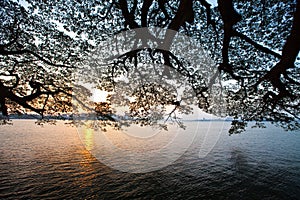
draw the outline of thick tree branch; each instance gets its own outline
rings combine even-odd
[[[169,25],[165,35],[163,43],[161,49],[167,50],[169,49],[176,34],[180,27],[184,25],[185,21],[186,22],[192,23],[194,20],[193,5],[193,1],[191,0],[181,0],[176,14]],[[168,61],[165,62],[168,63]],[[174,31],[169,31],[172,30]]]
[[[148,13],[149,9],[153,2],[153,0],[146,0],[148,1],[144,1],[143,4],[141,11],[141,23],[142,27],[147,27],[148,23],[147,22]]]
[[[281,97],[290,96],[290,94],[286,89],[285,84],[281,81],[280,77],[286,73],[287,69],[295,67],[294,63],[299,53],[300,49],[300,25],[299,27],[300,21],[300,0],[297,0],[297,5],[296,10],[294,14],[294,18],[292,28],[290,34],[287,39],[282,51],[282,57],[280,61],[268,72],[255,84],[256,88],[263,80],[269,80],[275,88],[279,89],[280,93],[281,94],[277,95]]]
[[[28,104],[26,100],[25,99],[14,94],[11,90],[6,87],[0,82],[0,89],[1,95],[0,99],[1,107],[2,114],[6,116],[8,115],[6,103],[6,98],[11,99],[9,100],[13,101],[22,106],[25,108],[30,109],[30,110],[35,112],[39,114],[42,114],[43,110],[42,109],[38,109]]]
[[[128,9],[128,7],[127,0],[120,0],[119,3],[122,13],[122,14],[124,17],[126,23],[131,29],[140,28],[140,26],[136,23],[134,13],[130,13]]]
[[[192,23],[194,20],[193,5],[193,1],[191,0],[181,0],[180,3],[178,10],[175,16],[167,28],[176,31],[178,31],[181,26],[186,22]]]
[[[212,20],[211,15],[211,4],[210,4],[205,0],[199,0],[201,4],[205,7],[206,11],[207,19],[207,25],[211,25],[216,33],[217,33],[216,28],[216,24],[214,20]]]
[[[232,0],[218,0],[218,6],[224,25],[223,24],[224,29],[224,33],[222,51],[223,65],[220,65],[225,67],[225,66],[229,65],[229,61],[228,54],[230,42],[232,35],[232,31],[234,23],[235,24],[242,19],[241,18],[241,17],[234,8]],[[227,67],[228,69],[230,68],[228,67]]]
[[[66,95],[71,97],[73,95],[72,94],[62,90],[63,89],[59,88],[53,91],[48,90],[46,91],[42,91],[41,89],[41,85],[39,85],[34,88],[35,92],[29,95],[28,95],[21,97],[15,94],[11,89],[11,87],[4,86],[2,82],[0,82],[0,91],[1,95],[0,97],[1,103],[0,101],[1,106],[1,110],[3,115],[8,115],[6,103],[6,98],[11,100],[15,102],[23,107],[42,115],[44,111],[44,107],[43,109],[39,109],[34,107],[27,103],[35,99],[37,99],[43,95],[48,95],[46,96],[53,95],[57,95],[60,93],[62,93]]]
[[[232,36],[234,36],[238,37],[243,40],[254,46],[255,48],[265,53],[272,55],[277,58],[281,58],[281,55],[264,46],[257,43],[247,36],[235,30],[232,30]]]

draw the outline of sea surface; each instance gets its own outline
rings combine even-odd
[[[210,135],[209,131],[213,132],[215,127],[219,127],[219,133],[216,142],[207,143],[205,155],[200,153],[203,137],[194,140],[188,149],[173,162],[157,170],[144,173],[131,173],[113,168],[96,159],[97,155],[91,153],[94,143],[87,141],[80,137],[76,128],[65,125],[63,121],[53,125],[38,126],[32,120],[13,120],[14,126],[0,126],[0,199],[231,199],[300,199],[300,132],[286,132],[268,123],[267,129],[254,129],[248,128],[244,133],[236,135],[228,135],[229,122],[197,122],[197,129],[193,128],[196,133]],[[142,143],[133,148],[145,148]],[[191,123],[186,125],[194,128],[195,124]],[[126,143],[123,137],[119,145]],[[127,149],[135,145],[128,145]],[[119,140],[115,135],[114,140]]]

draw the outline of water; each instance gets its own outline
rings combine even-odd
[[[174,163],[157,171],[139,174],[135,174],[118,171],[106,166],[97,160],[83,145],[77,133],[75,128],[65,126],[60,122],[55,126],[47,125],[43,127],[36,126],[33,121],[15,120],[13,126],[0,126],[0,199],[300,199],[300,132],[285,132],[270,125],[265,129],[250,129],[240,135],[227,136],[225,130],[211,152],[205,157],[199,159],[199,147],[197,143],[193,144],[189,150]],[[209,122],[201,122],[203,126]],[[227,123],[223,129],[229,128]]]

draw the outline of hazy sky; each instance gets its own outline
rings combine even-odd
[[[209,1],[210,5],[211,3],[213,7],[217,6],[217,0],[207,0],[208,3]]]

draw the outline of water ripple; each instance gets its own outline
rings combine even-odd
[[[279,130],[272,127],[264,132],[255,130],[251,130],[241,135],[229,136],[224,133],[213,151],[203,158],[198,158],[199,144],[195,143],[179,160],[169,166],[157,171],[141,174],[134,174],[119,172],[104,165],[95,159],[83,146],[74,128],[67,128],[62,124],[41,128],[31,124],[27,121],[19,121],[12,127],[0,127],[0,139],[2,143],[0,147],[0,199],[231,199],[299,199],[300,193],[300,139],[299,134],[282,135]],[[25,125],[29,128],[24,129]]]

